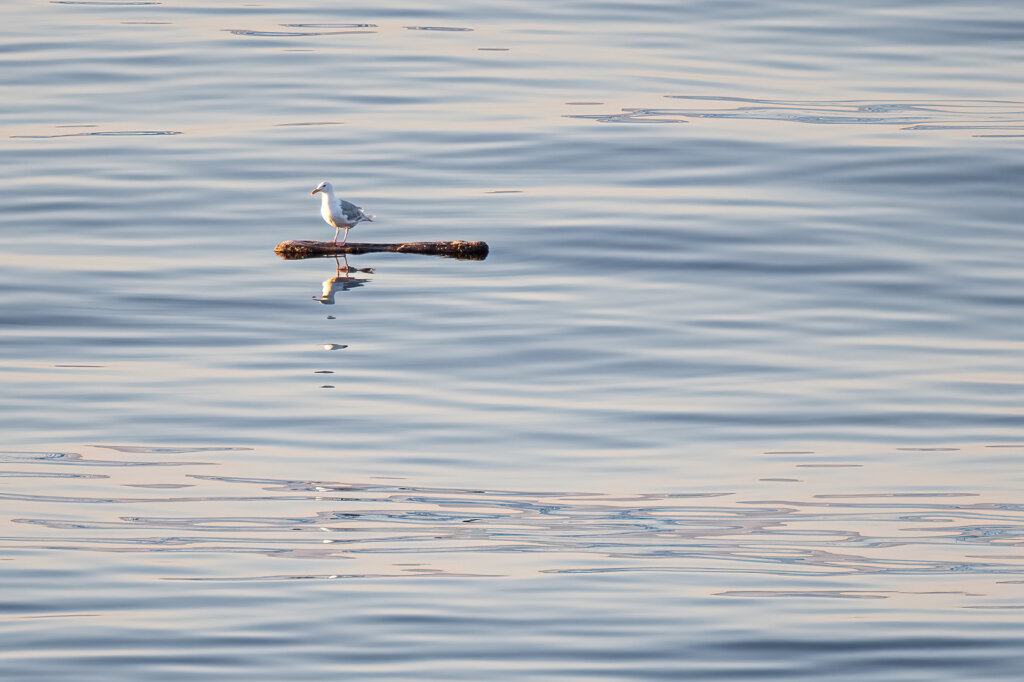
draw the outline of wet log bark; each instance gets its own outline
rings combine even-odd
[[[379,252],[392,252],[431,255],[468,260],[484,260],[488,254],[488,245],[481,241],[458,241],[391,243],[357,243],[353,242],[343,245],[328,242],[300,240],[293,240],[279,243],[274,250],[281,258],[289,260],[349,254],[359,254]]]

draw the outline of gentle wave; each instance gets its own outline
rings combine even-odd
[[[41,139],[98,136],[96,137],[145,136],[169,136],[182,135],[184,132],[169,130],[127,130],[123,131],[94,131],[75,133],[68,133],[45,135],[15,135],[9,136],[13,139]]]
[[[325,558],[428,553],[432,555],[471,554],[476,566],[489,566],[486,575],[499,578],[502,555],[523,553],[545,557],[538,571],[547,574],[616,573],[657,571],[801,576],[878,575],[922,576],[949,573],[1011,576],[1024,573],[1024,558],[1004,555],[989,557],[971,556],[984,547],[995,549],[1024,537],[1024,505],[1007,502],[943,502],[950,497],[978,497],[977,493],[945,490],[881,493],[818,494],[808,499],[752,500],[727,492],[613,494],[467,489],[188,474],[193,482],[257,488],[260,492],[240,495],[101,497],[0,493],[0,499],[84,505],[196,505],[313,503],[322,509],[310,515],[245,515],[125,516],[119,521],[34,517],[14,518],[15,523],[75,531],[61,540],[68,546],[95,551],[116,551],[124,545],[156,551],[243,552]],[[39,455],[35,462],[66,458],[79,465],[97,463],[55,454]],[[869,518],[873,526],[890,528],[887,534],[871,535],[862,525]],[[917,545],[928,550],[915,557],[908,556],[904,548]],[[599,564],[584,568],[573,566],[584,555]],[[32,455],[8,455],[6,461],[31,461]],[[45,536],[22,538],[19,543],[47,542]],[[118,531],[111,535],[82,534],[89,531]]]
[[[405,26],[404,28],[408,30],[425,31],[452,32],[469,32],[475,30],[471,28],[461,27],[435,26]]]
[[[104,6],[140,6],[161,5],[164,3],[153,0],[50,0],[50,4],[67,5]]]
[[[277,31],[261,30],[239,29],[223,29],[224,31],[238,36],[249,37],[311,37],[316,36],[353,35],[374,33],[374,31],[358,30],[305,31]]]
[[[1019,129],[1024,127],[1024,101],[800,101],[758,100],[750,98],[667,95],[668,98],[704,103],[709,106],[682,109],[660,108],[624,108],[620,114],[572,114],[565,117],[616,123],[684,123],[702,119],[762,120],[825,125],[882,125],[898,127],[904,130],[956,130]]]

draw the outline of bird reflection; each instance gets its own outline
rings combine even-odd
[[[350,267],[347,260],[347,255],[344,255],[344,264],[336,257],[336,274],[323,282],[321,296],[312,297],[323,304],[334,304],[335,293],[363,286],[370,279],[354,276],[359,273],[372,274],[373,268],[361,268]]]

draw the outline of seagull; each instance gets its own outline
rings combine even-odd
[[[337,237],[341,229],[345,228],[345,236],[341,244],[346,244],[349,229],[358,223],[364,221],[373,222],[374,215],[368,215],[359,207],[349,202],[335,197],[332,184],[327,181],[323,181],[311,192],[312,196],[321,193],[322,197],[321,214],[324,220],[330,225],[336,227],[336,232],[333,243],[338,244]]]

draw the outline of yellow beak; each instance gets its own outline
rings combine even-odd
[[[320,191],[322,191],[318,189],[314,189],[311,193],[311,195],[314,195]]]

